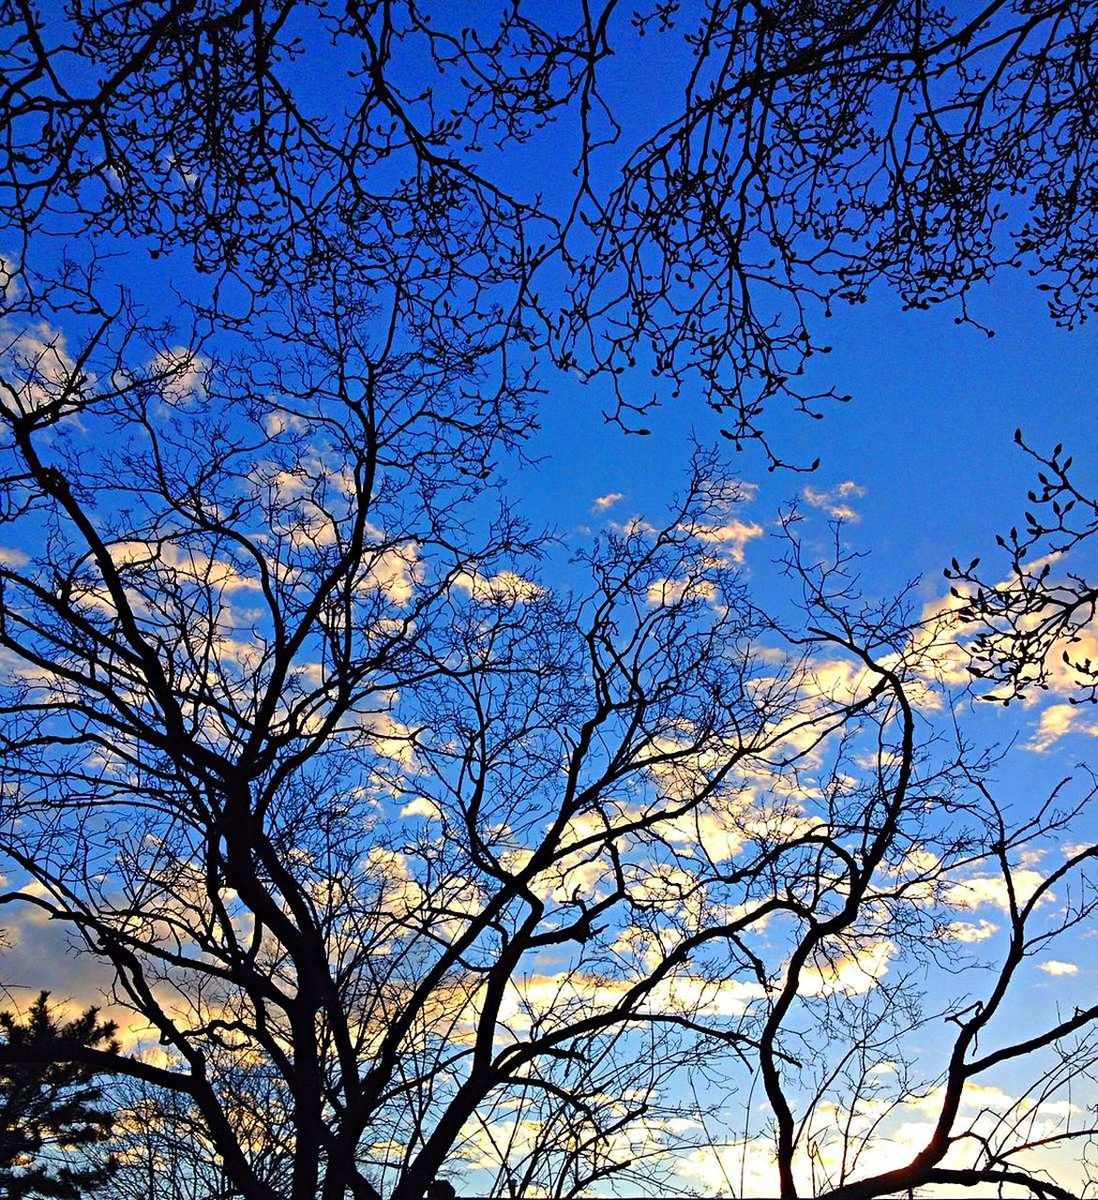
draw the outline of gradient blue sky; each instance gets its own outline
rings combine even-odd
[[[853,510],[842,535],[853,550],[867,552],[862,571],[868,593],[886,596],[918,578],[918,598],[931,604],[947,590],[941,571],[952,556],[995,558],[994,534],[1021,520],[1034,465],[1012,442],[1016,426],[1040,450],[1062,441],[1072,449],[1084,488],[1098,478],[1098,405],[1093,394],[1098,358],[1090,329],[1071,332],[1054,327],[1030,276],[1022,271],[1002,274],[973,293],[969,309],[996,337],[955,321],[952,307],[902,313],[897,298],[882,286],[859,308],[841,307],[813,330],[833,344],[833,353],[813,359],[809,383],[853,395],[850,404],[826,404],[824,420],[814,421],[773,404],[766,421],[774,450],[787,461],[822,461],[812,474],[768,470],[757,448],[737,454],[718,438],[721,422],[688,390],[649,415],[649,437],[629,436],[601,418],[611,399],[600,386],[546,368],[539,428],[528,449],[540,461],[528,467],[504,464],[510,500],[532,522],[558,531],[563,552],[546,565],[546,582],[568,586],[568,552],[587,542],[603,523],[641,516],[656,521],[684,480],[692,436],[704,445],[723,444],[734,472],[759,490],[742,515],[771,531],[781,506],[797,499],[807,519],[806,536],[824,538],[828,531],[825,494],[837,497]],[[997,772],[1003,796],[1023,811],[1082,760],[1094,760],[1098,727],[1094,720],[1038,750],[1032,741],[1044,708],[1063,699],[1055,695],[1007,710],[960,700],[960,709],[979,738],[1016,746]],[[1094,937],[1066,938],[1055,954],[1075,970],[1054,974],[1032,971],[1016,1012],[1046,1013],[1053,1004],[1093,995],[1098,985]],[[765,534],[745,544],[744,565],[760,598],[784,594],[772,565],[778,547]],[[626,129],[656,120],[676,89],[671,72],[653,74],[651,86],[623,107]],[[131,248],[122,273],[140,295],[153,296],[167,277],[186,280],[186,268],[163,260],[151,270],[140,248]],[[543,146],[512,166],[512,182],[541,185],[545,175]],[[63,991],[67,977],[79,989],[79,972],[57,960],[35,984]],[[317,73],[302,80],[304,94],[322,97],[326,77]],[[19,965],[37,947],[25,944],[5,960],[9,976]],[[1092,545],[1089,562],[1079,556],[1075,569],[1091,578],[1098,570]],[[569,146],[560,144],[560,162],[569,162]],[[637,65],[624,62],[622,78]]]

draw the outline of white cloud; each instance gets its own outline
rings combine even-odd
[[[592,506],[591,511],[597,513],[604,513],[624,498],[624,493],[618,492],[611,492],[595,498]]]
[[[887,1094],[863,1096],[854,1112],[828,1099],[817,1105],[809,1126],[802,1131],[792,1169],[801,1195],[819,1194],[837,1185],[844,1176],[847,1183],[893,1169],[923,1151],[933,1134],[943,1101],[943,1088],[934,1088],[926,1095],[910,1098],[897,1106]],[[1063,1132],[1064,1122],[1077,1111],[1073,1105],[1052,1099],[1035,1106],[1026,1097],[1016,1098],[997,1086],[969,1082],[961,1095],[961,1110],[954,1130],[969,1129],[993,1139],[1003,1134],[1003,1118],[1018,1120],[1015,1141],[1030,1140],[1037,1149],[1023,1160],[1028,1168],[1045,1172],[1063,1186],[1080,1188],[1079,1167],[1054,1146],[1041,1146],[1041,1140]],[[764,1132],[749,1132],[748,1137],[694,1149],[678,1159],[678,1174],[705,1195],[771,1196],[776,1194],[776,1167],[773,1138]],[[971,1142],[959,1137],[943,1162],[947,1167],[970,1165]],[[870,1076],[885,1072],[892,1064],[882,1063],[868,1069]],[[927,1195],[939,1195],[934,1188]]]
[[[664,579],[656,580],[648,586],[646,599],[648,604],[654,607],[674,605],[684,600],[703,599],[711,602],[716,599],[717,591],[715,584],[709,579]]]
[[[987,919],[980,919],[977,923],[960,921],[952,922],[946,929],[947,936],[954,940],[967,944],[982,942],[992,937],[999,929],[998,924]]]
[[[1009,908],[1009,899],[1006,885],[1001,874],[975,876],[955,882],[945,890],[942,899],[944,904],[957,909],[970,910],[989,905],[993,905],[1005,911]],[[1017,903],[1021,906],[1027,902],[1045,878],[1040,872],[1027,868],[1012,871],[1012,879]],[[1050,893],[1046,893],[1042,900],[1052,898]]]
[[[823,510],[836,519],[851,521],[857,521],[861,518],[850,502],[865,495],[865,489],[851,480],[846,480],[829,489],[822,489],[806,486],[802,492],[803,499],[811,506]]]
[[[972,640],[978,633],[988,640],[983,653],[1011,655],[1013,633],[987,624],[962,621],[959,616],[966,599],[948,594],[925,604],[919,626],[904,653],[905,661],[929,682],[941,686],[965,686],[971,683]],[[1098,659],[1098,627],[1091,623],[1051,646],[1044,657],[1045,685],[1039,694],[1032,692],[1026,697],[1026,706],[1039,714],[1036,729],[1023,748],[1043,754],[1066,735],[1098,736],[1098,724],[1088,707],[1067,703],[1062,699],[1073,695],[1078,685],[1077,673],[1069,663]],[[1034,575],[1047,566],[1055,566],[1059,556],[1050,555],[1028,564],[1028,570]],[[1039,609],[1017,623],[1023,632],[1046,618],[1046,613]],[[1009,576],[995,586],[1008,589],[1016,585]],[[1050,702],[1038,708],[1041,697]],[[994,689],[988,693],[989,698],[997,698]],[[1054,580],[1044,586],[1055,588]],[[1070,662],[1063,660],[1066,651]]]
[[[746,544],[750,541],[761,537],[764,531],[759,523],[731,519],[723,524],[714,526],[702,525],[694,527],[691,531],[695,537],[704,542],[716,545],[733,562],[740,563],[744,562]]]
[[[301,432],[307,428],[307,422],[300,416],[280,409],[269,412],[266,416],[264,422],[265,430],[268,436],[274,438],[279,436],[287,431]]]
[[[358,725],[368,733],[371,747],[377,754],[397,764],[406,772],[414,773],[420,769],[415,751],[417,731],[412,727],[400,721],[386,711],[360,714]]]
[[[661,826],[661,835],[671,842],[683,847],[685,853],[691,853],[694,846],[703,850],[708,859],[715,863],[728,861],[740,852],[749,833],[749,825],[754,826],[745,816],[746,803],[736,806],[730,802],[715,807],[710,811],[696,809]]]
[[[516,981],[509,987],[501,1008],[500,1023],[515,1033],[541,1021],[545,1027],[562,1027],[580,1017],[607,1011],[620,1001],[631,986],[630,981],[587,974],[579,970],[566,970],[553,973],[535,974]],[[754,980],[705,978],[698,975],[684,973],[663,978],[648,995],[642,1007],[648,1013],[687,1013],[696,1018],[723,1018],[740,1016],[765,995],[764,989]]]
[[[763,987],[754,980],[733,979],[717,980],[688,975],[665,978],[652,992],[646,1008],[653,1012],[686,1012],[697,1018],[705,1017],[722,1018],[740,1016],[765,995]]]
[[[1098,721],[1087,719],[1088,713],[1082,706],[1065,703],[1056,703],[1048,706],[1041,712],[1037,731],[1029,741],[1025,743],[1025,748],[1038,753],[1044,753],[1063,737],[1069,734],[1086,734],[1098,737]]]
[[[698,1147],[679,1159],[679,1173],[703,1195],[768,1196],[776,1194],[777,1173],[773,1142],[769,1137],[757,1137],[745,1142]]]
[[[1065,976],[1069,976],[1077,974],[1079,969],[1076,964],[1068,962],[1053,959],[1040,964],[1039,970],[1053,977]]]
[[[151,369],[160,379],[160,390],[169,402],[181,405],[204,396],[206,391],[206,378],[211,364],[208,359],[184,347],[180,346],[157,353],[150,364]]]
[[[3,348],[3,358],[13,361],[23,382],[16,385],[18,400],[27,412],[45,408],[59,401],[66,391],[76,370],[76,362],[68,350],[65,335],[42,320],[15,332],[6,321],[0,324],[0,335],[7,343]]]
[[[898,952],[897,946],[890,939],[880,939],[832,961],[807,965],[803,973],[800,994],[806,996],[815,996],[835,994],[860,995],[867,993],[888,974],[890,963]]]
[[[115,543],[110,548],[112,560],[120,567],[162,567],[170,570],[183,580],[199,582],[219,593],[230,593],[244,589],[256,589],[259,585],[257,580],[245,575],[229,560],[214,558],[193,546],[168,542],[157,544],[133,540]]]
[[[436,801],[425,796],[417,796],[401,808],[400,813],[401,817],[419,817],[429,820],[437,820],[440,815],[440,808]]]
[[[481,603],[527,603],[546,593],[545,588],[509,570],[504,570],[490,577],[462,571],[454,578],[454,587],[465,592],[474,600]]]
[[[380,590],[391,603],[400,606],[406,605],[413,597],[422,572],[418,549],[411,541],[385,550],[374,559],[361,585],[368,590]]]

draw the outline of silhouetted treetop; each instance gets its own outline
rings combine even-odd
[[[111,1138],[115,1116],[103,1103],[103,1089],[95,1081],[95,1067],[78,1061],[83,1050],[99,1051],[102,1057],[118,1052],[114,1023],[100,1021],[98,1008],[89,1008],[70,1020],[63,1020],[43,990],[22,1019],[9,1011],[0,1012],[0,1046],[5,1058],[0,1070],[0,1191],[11,1200],[37,1197],[49,1200],[78,1200],[105,1187],[117,1168],[117,1161],[102,1148]]]
[[[765,402],[784,393],[811,411],[819,395],[794,383],[818,344],[815,319],[838,301],[859,302],[882,280],[910,307],[951,299],[967,321],[966,295],[1002,265],[1027,266],[1040,274],[1054,319],[1071,326],[1094,306],[1094,8],[1080,0],[996,0],[977,6],[898,0],[828,2],[689,0],[683,3],[460,6],[380,0],[343,6],[254,0],[229,6],[168,0],[160,3],[67,4],[62,13],[12,5],[4,25],[8,61],[0,203],[18,231],[91,229],[141,236],[155,256],[184,247],[200,270],[262,294],[281,281],[343,273],[396,298],[402,320],[461,354],[530,345],[583,376],[606,375],[618,388],[613,414],[632,423],[647,401],[631,370],[665,394],[689,383],[728,416],[730,437],[757,436]]]

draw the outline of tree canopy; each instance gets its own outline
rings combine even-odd
[[[22,1020],[10,1011],[0,1012],[0,1027],[6,1059],[0,1069],[0,1185],[11,1200],[74,1200],[99,1191],[108,1183],[119,1164],[103,1147],[111,1138],[115,1113],[100,1104],[104,1094],[92,1068],[68,1057],[90,1048],[106,1054],[118,1053],[115,1024],[99,1022],[97,1009],[91,1007],[69,1021],[61,1021],[50,1008],[48,992],[41,992]]]
[[[43,228],[141,240],[153,255],[180,252],[215,279],[261,293],[338,270],[390,303],[410,337],[472,356],[531,347],[611,389],[607,409],[634,426],[647,398],[623,384],[637,363],[663,396],[686,387],[728,415],[727,433],[737,441],[763,435],[762,412],[781,396],[812,412],[822,396],[797,386],[809,355],[822,349],[819,319],[837,303],[858,303],[882,280],[912,307],[951,300],[964,321],[971,291],[1002,267],[1026,266],[1039,275],[1054,319],[1075,325],[1094,309],[1094,12],[1079,0],[998,0],[971,8],[906,0],[822,4],[706,1],[454,7],[383,0],[339,6],[253,0],[227,6],[165,0],[152,4],[74,4],[47,12],[16,6],[6,26],[9,60],[1,202],[17,238]],[[643,101],[659,77],[658,103]]]

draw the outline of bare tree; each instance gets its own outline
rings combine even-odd
[[[961,744],[958,757],[929,775],[916,754],[918,692],[900,666],[918,639],[909,640],[898,661],[871,648],[888,626],[868,624],[842,555],[828,565],[807,567],[796,543],[789,563],[806,585],[807,611],[820,622],[808,637],[829,639],[859,658],[891,699],[891,728],[883,725],[878,740],[878,777],[868,783],[874,804],[861,809],[861,851],[843,860],[843,886],[829,905],[820,905],[792,950],[768,1018],[759,1068],[774,1115],[777,1165],[783,1198],[797,1195],[794,1173],[798,1150],[812,1159],[813,1194],[846,1198],[879,1196],[933,1184],[1020,1186],[1036,1197],[1066,1197],[1091,1176],[1085,1168],[1078,1183],[1064,1185],[1064,1157],[1049,1167],[1033,1151],[1092,1144],[1098,1125],[1098,1109],[1049,1121],[1047,1102],[1094,1078],[1094,1028],[1098,1006],[1078,1007],[1017,1032],[1010,1026],[1008,994],[1027,961],[1043,953],[1064,932],[1092,922],[1098,902],[1093,871],[1098,845],[1064,842],[1064,835],[1088,810],[1096,794],[1093,779],[1072,799],[1068,781],[1062,781],[1035,811],[1012,824],[988,780],[989,762],[975,763]],[[983,931],[949,921],[948,911],[969,908],[963,892],[974,887],[996,889],[1006,922],[1005,947],[999,962],[982,964],[975,991],[926,1014],[911,973],[879,988],[868,988],[854,1006],[838,987],[822,1018],[831,1052],[809,1071],[808,1102],[797,1112],[769,1047],[780,1043],[786,1014],[803,1001],[804,971],[825,946],[844,945],[872,913],[867,931],[908,942],[911,960],[961,961],[956,942],[983,941]],[[955,834],[966,815],[985,826],[983,833],[942,843],[921,833],[909,843],[911,786],[934,795],[934,806]],[[924,1105],[925,1126],[905,1153],[888,1152],[886,1169],[870,1170],[874,1136],[915,1099]],[[965,1096],[1004,1063],[1032,1059],[1028,1084],[1015,1100],[1000,1093],[990,1108]],[[898,878],[878,867],[903,844],[915,847]],[[932,1028],[940,1052],[906,1056],[905,1047]],[[1056,864],[1043,873],[1027,870],[1050,841],[1056,848]],[[936,923],[928,930],[915,916],[919,908]],[[801,1045],[819,1044],[794,1026]],[[936,1077],[926,1068],[937,1056],[942,1070]],[[956,1026],[952,1037],[942,1037],[942,1022]]]
[[[1041,1178],[1013,1160],[1026,1138],[1011,1127],[964,1177],[942,1162],[960,1138],[964,1086],[1000,1064],[1055,1046],[1073,1069],[1091,1069],[1093,1008],[978,1054],[1021,961],[1092,915],[1091,847],[1075,851],[1024,898],[1011,889],[1018,857],[1067,832],[1090,798],[1058,801],[1019,826],[998,810],[981,764],[961,747],[943,756],[919,732],[914,695],[928,687],[917,636],[900,600],[877,611],[857,600],[847,562],[814,568],[793,544],[790,571],[804,586],[805,622],[785,627],[753,606],[727,547],[738,493],[713,455],[699,454],[681,503],[660,527],[637,522],[609,535],[586,557],[587,591],[571,598],[538,582],[535,557],[549,548],[498,507],[477,466],[517,436],[504,389],[486,409],[474,362],[431,364],[383,341],[346,291],[296,294],[233,355],[181,348],[132,313],[103,311],[77,280],[86,340],[48,333],[47,314],[29,291],[4,366],[5,536],[28,550],[3,566],[4,854],[16,875],[1,901],[46,913],[110,968],[114,1001],[135,1013],[162,1055],[73,1050],[73,1060],[173,1094],[239,1195],[418,1198],[448,1162],[493,1163],[515,1196],[535,1186],[568,1197],[617,1172],[652,1181],[671,1169],[699,1105],[673,1100],[683,1078],[758,1069],[771,1112],[781,1195],[791,1198],[808,1128],[792,1112],[816,1088],[808,1118],[846,1077],[806,1081],[805,1046],[847,1027],[867,1078],[886,1050],[864,1032],[869,1003],[881,1028],[902,1026],[911,989],[870,986],[890,954],[914,965],[951,952],[943,923],[972,872],[995,863],[1010,899],[1010,947],[983,1002],[945,1011],[958,1026],[932,1137],[904,1171],[864,1172],[854,1154],[833,1185],[838,1195],[873,1195],[932,1182]],[[1030,928],[1042,896],[1077,878],[1052,927]]]
[[[115,1093],[119,1099],[119,1120],[115,1143],[119,1167],[112,1181],[111,1200],[209,1200],[233,1197],[234,1188],[211,1142],[201,1117],[183,1093],[165,1090],[135,1079],[115,1077]]]
[[[171,3],[11,9],[0,194],[7,219],[0,389],[0,631],[0,835],[6,912],[43,914],[104,970],[112,1002],[132,1016],[125,1052],[73,1047],[67,1061],[121,1077],[132,1090],[120,1187],[137,1191],[189,1146],[171,1198],[418,1200],[445,1169],[476,1168],[510,1195],[574,1196],[612,1176],[653,1188],[712,1145],[719,1097],[766,1096],[763,1126],[747,1102],[740,1157],[765,1149],[779,1193],[870,1197],[931,1184],[1020,1184],[1037,1196],[1062,1196],[1040,1156],[1090,1139],[1093,1124],[1064,1103],[1073,1078],[1094,1073],[1094,1007],[1055,1017],[1019,1040],[1008,1015],[1025,962],[1094,918],[1093,844],[1075,842],[1093,800],[1089,781],[1061,784],[1035,815],[1012,816],[996,796],[993,759],[937,734],[922,710],[937,690],[923,629],[902,599],[870,604],[841,552],[816,565],[786,529],[800,609],[781,619],[756,607],[734,562],[737,489],[716,455],[699,452],[674,512],[609,531],[580,562],[574,594],[538,574],[554,543],[509,512],[496,463],[522,456],[546,362],[610,382],[608,415],[633,425],[639,372],[674,390],[695,379],[737,443],[764,438],[763,409],[780,393],[812,412],[820,396],[794,385],[815,345],[808,320],[888,279],[912,305],[965,298],[998,264],[1036,262],[1051,287],[1055,318],[1080,321],[1092,299],[1083,252],[1089,234],[1092,11],[1081,3],[989,5],[972,16],[907,5],[662,5],[505,9],[464,27],[418,4]],[[606,63],[624,45],[678,46],[682,106],[640,128]],[[966,898],[993,885],[1009,924],[1000,958],[982,974],[960,952]],[[1031,1090],[990,1115],[965,1105],[1003,1064],[1030,1069]],[[934,1118],[909,1153],[881,1166],[878,1147],[915,1101]],[[534,156],[572,137],[561,180],[519,186]],[[133,256],[147,251],[181,295],[169,303],[134,278]],[[921,978],[933,970],[969,990],[920,1007]],[[1000,235],[1028,193],[1028,225],[1012,244]],[[930,1031],[946,1055],[935,1069],[916,1049]],[[2,1047],[0,1064],[27,1064],[32,1052]]]
[[[250,0],[226,7],[170,0],[104,6],[74,3],[47,16],[31,5],[12,5],[5,26],[10,69],[2,100],[5,130],[2,203],[16,242],[7,255],[23,266],[40,230],[142,240],[158,256],[178,251],[223,284],[265,292],[290,277],[314,280],[340,255],[363,285],[415,292],[429,330],[449,346],[496,340],[549,352],[556,362],[617,388],[608,411],[635,427],[650,371],[661,396],[690,384],[730,418],[726,433],[738,443],[764,436],[763,411],[779,395],[812,412],[823,395],[797,386],[809,355],[823,349],[817,324],[836,302],[860,303],[877,280],[887,282],[909,307],[954,300],[964,321],[970,289],[1006,264],[1040,272],[1054,319],[1073,325],[1093,308],[1094,9],[1080,0],[995,0],[974,10],[906,1],[811,6],[792,0],[761,6],[733,0],[534,6],[522,3],[457,12],[452,6],[379,0],[342,6]],[[650,114],[635,104],[653,71],[670,76],[676,102]],[[531,156],[556,164],[529,186]]]

